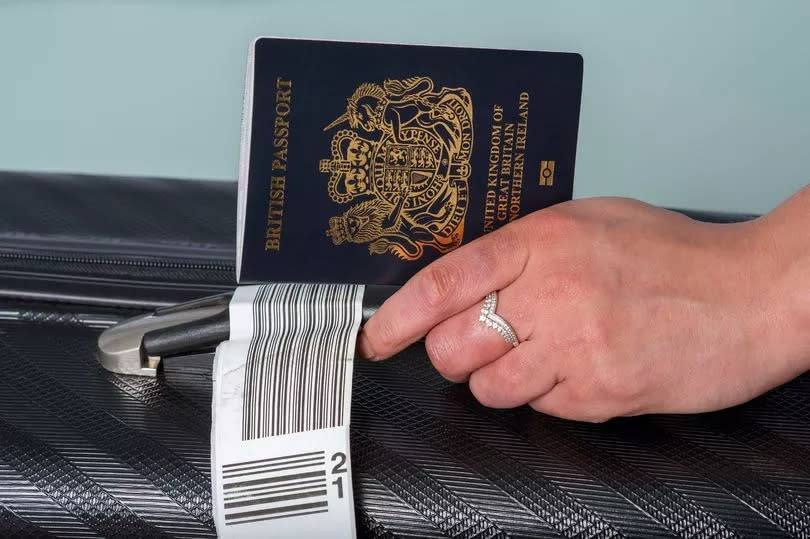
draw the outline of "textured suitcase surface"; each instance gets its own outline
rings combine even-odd
[[[653,416],[592,425],[556,420],[525,408],[498,412],[477,405],[464,386],[447,383],[430,368],[422,348],[415,346],[388,363],[356,363],[352,415],[352,454],[358,526],[361,535],[375,537],[698,536],[810,536],[810,379],[804,376],[746,405],[722,412],[693,416]],[[139,311],[101,304],[147,305],[164,292],[179,297],[229,285],[223,268],[205,269],[179,276],[177,267],[129,266],[123,263],[87,258],[33,260],[29,251],[8,240],[0,260],[0,404],[0,530],[3,536],[212,536],[209,459],[210,386],[200,375],[174,381],[115,375],[104,371],[94,359],[95,339],[103,327]],[[57,234],[46,223],[60,223],[62,236],[73,220],[92,222],[92,208],[81,214],[81,199],[64,204],[54,197],[45,223],[30,242],[44,246]],[[137,203],[145,214],[181,187],[146,181]],[[8,201],[0,201],[0,239],[24,236],[27,217],[5,212]],[[179,223],[154,232],[165,242],[180,241],[183,233],[195,234],[194,218],[168,214]],[[217,220],[227,223],[226,200],[219,211],[213,201],[208,217],[213,249],[217,247]],[[92,289],[104,282],[109,295],[100,299],[87,292],[83,302],[70,277]],[[185,197],[201,196],[198,190],[223,188],[185,185]],[[37,286],[19,284],[24,273],[35,273]],[[114,235],[96,232],[96,243],[116,242]],[[0,176],[4,187],[20,180],[20,175]],[[48,178],[25,178],[47,190]],[[118,221],[122,236],[139,234]],[[71,179],[81,184],[105,185],[101,180]],[[86,248],[86,235],[71,241]],[[49,277],[44,265],[58,266]]]

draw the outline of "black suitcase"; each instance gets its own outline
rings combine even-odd
[[[101,368],[94,355],[98,333],[116,322],[147,310],[233,288],[235,183],[11,173],[2,173],[0,207],[0,536],[161,536],[193,537],[214,536],[210,488],[210,373],[191,368],[162,373],[156,378],[116,375]],[[810,536],[810,378],[800,378],[745,405],[730,410],[695,416],[652,416],[591,425],[559,420],[524,409],[493,411],[477,404],[464,386],[447,383],[431,369],[422,347],[415,346],[389,362],[356,362],[351,426],[354,491],[359,535],[374,537],[708,536]],[[698,219],[732,221],[749,217],[695,213]]]

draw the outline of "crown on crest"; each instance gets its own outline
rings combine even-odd
[[[359,174],[368,177],[375,146],[371,141],[361,138],[356,132],[349,130],[340,130],[334,136],[331,143],[331,151],[332,159],[320,159],[319,168],[320,172],[330,174],[328,185],[328,192],[331,199],[338,203],[345,203],[354,198],[355,194],[347,192],[344,180],[349,172],[354,171]]]

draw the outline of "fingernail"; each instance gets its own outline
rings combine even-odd
[[[357,345],[357,349],[359,356],[365,359],[376,361],[380,359],[376,355],[373,350],[368,340],[363,331],[361,331],[358,337]]]

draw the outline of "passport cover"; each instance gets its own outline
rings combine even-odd
[[[419,269],[448,252],[527,213],[571,198],[572,194],[582,79],[582,58],[579,54],[430,46],[361,43],[259,37],[251,46],[247,68],[239,185],[237,256],[237,280],[241,283],[273,281],[402,284]]]

